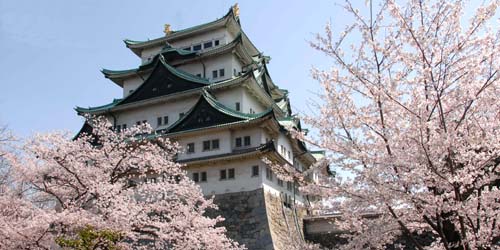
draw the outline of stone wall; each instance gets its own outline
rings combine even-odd
[[[226,227],[229,237],[238,242],[245,245],[250,250],[265,249],[273,249],[273,243],[269,227],[265,204],[264,193],[263,189],[257,189],[257,190],[216,195],[214,201],[219,207],[217,214],[223,216],[226,220],[220,225]]]
[[[303,219],[306,213],[306,210],[300,207],[292,208],[285,207],[280,197],[265,191],[265,203],[268,220],[273,243],[274,249],[279,250],[283,250],[290,249],[290,242],[301,242],[303,238]]]
[[[219,207],[219,211],[210,211],[208,216],[222,215],[226,220],[220,225],[226,227],[229,237],[238,242],[245,245],[249,250],[282,250],[289,249],[290,242],[301,241],[303,238],[303,219],[305,215],[305,209],[301,208],[296,209],[285,207],[279,196],[266,192],[262,188],[256,190],[215,195],[214,201]]]

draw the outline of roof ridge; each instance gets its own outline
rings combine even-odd
[[[224,114],[240,119],[247,121],[257,119],[263,117],[273,111],[272,107],[266,110],[266,111],[255,114],[247,114],[233,110],[219,102],[206,90],[202,88],[201,92],[202,92],[199,98],[195,104],[191,108],[183,117],[175,122],[165,130],[170,131],[185,120],[192,113],[202,100],[205,100],[211,106],[215,109]]]
[[[211,25],[224,20],[227,18],[232,16],[238,24],[239,26],[239,17],[235,15],[233,8],[233,6],[231,6],[229,10],[225,15],[220,18],[217,18],[216,20],[200,24],[190,27],[174,31],[165,36],[153,39],[149,39],[146,41],[140,41],[136,40],[126,39],[123,40],[128,48],[129,46],[130,45],[138,45],[147,43],[156,42],[164,40],[166,40],[170,37],[177,34],[194,30],[202,27]]]
[[[238,111],[228,107],[225,105],[221,103],[207,91],[206,90],[202,90],[202,95],[206,97],[211,105],[215,108],[221,111],[226,114],[234,116],[239,118],[246,119],[251,119],[258,118],[268,113],[272,108],[267,109],[266,111],[254,114],[249,114]],[[218,108],[224,109],[223,110],[223,111],[219,109]]]
[[[92,107],[90,106],[87,108],[76,106],[74,109],[78,112],[87,112],[93,110],[103,110],[111,108],[115,106],[125,98],[114,98],[112,102],[103,105],[97,106]]]

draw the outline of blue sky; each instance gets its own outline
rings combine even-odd
[[[173,29],[180,29],[221,18],[235,1],[146,1],[90,0],[84,1],[48,0],[44,1],[0,0],[0,45],[2,49],[0,60],[0,124],[6,125],[19,136],[26,136],[36,132],[63,130],[77,132],[84,120],[72,110],[77,105],[82,107],[101,105],[121,96],[121,88],[102,76],[100,68],[126,69],[138,66],[141,60],[124,46],[123,39],[143,40],[161,37],[164,23],[170,23]],[[310,70],[313,65],[325,68],[331,65],[329,59],[309,47],[307,41],[313,39],[313,33],[322,32],[325,23],[330,20],[339,27],[344,27],[346,21],[341,8],[331,0],[311,1],[239,1],[241,22],[244,30],[257,47],[272,58],[269,67],[272,78],[282,88],[289,89],[293,109],[307,112],[306,102],[315,96],[311,92],[317,91],[319,84],[310,77]]]

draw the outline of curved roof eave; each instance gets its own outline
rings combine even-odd
[[[134,53],[140,55],[140,50],[166,42],[173,40],[182,38],[184,36],[188,35],[192,35],[193,33],[202,32],[206,29],[214,27],[221,25],[226,26],[228,21],[233,20],[239,25],[239,17],[235,15],[232,6],[227,13],[223,17],[213,21],[184,29],[173,31],[169,34],[155,39],[144,41],[140,41],[127,39],[123,40],[127,47],[131,49]],[[133,50],[139,50],[139,54],[138,51]]]
[[[247,114],[231,109],[219,102],[206,90],[202,90],[202,92],[197,102],[182,118],[178,120],[166,129],[167,132],[172,130],[175,128],[190,116],[190,115],[196,108],[203,99],[213,108],[224,114],[246,121],[254,120],[265,116],[273,112],[272,108],[267,109],[267,110],[260,113],[254,114]]]

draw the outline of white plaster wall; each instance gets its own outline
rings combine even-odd
[[[242,107],[243,97],[242,98],[243,92],[243,88],[239,87],[234,88],[226,89],[224,91],[220,91],[215,93],[214,94],[218,101],[227,107],[236,110],[236,102],[240,102],[240,108]]]
[[[242,111],[245,113],[250,113],[250,110],[252,110],[256,113],[264,112],[265,108],[260,102],[258,102],[255,96],[251,95],[247,88],[243,92],[243,102]]]
[[[260,145],[261,145],[261,133],[262,129],[257,127],[258,128],[248,128],[241,130],[236,130],[232,131],[232,138],[231,142],[232,148],[237,149],[242,149],[250,147],[256,147]],[[236,138],[241,136],[242,140],[242,147],[235,148],[235,139]],[[244,146],[244,137],[246,136],[250,136],[251,143],[250,146]]]
[[[261,130],[261,140],[260,138],[261,144],[263,144],[269,141],[270,140],[272,140],[272,136],[267,132],[265,130]]]
[[[213,82],[223,81],[229,79],[233,77],[233,64],[234,60],[233,59],[235,56],[231,53],[228,53],[220,55],[211,57],[204,59],[202,63],[198,61],[183,65],[178,66],[177,68],[186,72],[194,75],[199,74]],[[219,69],[224,69],[224,76],[222,77],[218,76],[217,78],[212,78],[212,71],[215,70],[219,71]],[[205,65],[205,77],[203,74],[203,65]]]
[[[179,117],[179,113],[183,112],[185,113],[194,105],[198,98],[197,96],[187,98],[170,102],[162,103],[139,108],[140,109],[126,110],[121,112],[117,112],[115,115],[117,119],[117,125],[127,124],[127,127],[130,127],[136,124],[137,121],[141,121],[145,120],[155,129],[157,126],[157,117],[169,116],[169,125],[176,121]]]
[[[183,152],[179,153],[178,158],[180,160],[215,155],[229,153],[231,152],[231,135],[228,130],[214,133],[205,134],[200,136],[201,135],[186,137],[182,137],[177,139],[181,146]],[[210,140],[214,139],[219,139],[219,149],[207,151],[203,151],[203,141]],[[189,153],[185,152],[187,147],[187,143],[195,143],[195,153]]]
[[[281,194],[279,193],[284,193],[295,198],[298,203],[304,203],[304,199],[300,192],[294,194],[294,190],[289,191],[287,188],[287,182],[283,180],[283,187],[279,186],[278,183],[278,177],[273,173],[272,181],[267,179],[266,176],[266,170],[267,166],[265,163],[261,162],[262,180],[263,184],[262,185],[265,191],[267,191],[277,196]]]
[[[194,75],[200,74],[201,77],[203,77],[203,66],[202,64],[197,62],[193,62],[193,63],[182,65],[176,68],[178,69],[191,74]]]
[[[141,53],[142,64],[143,64],[147,63],[152,60],[154,56],[158,54],[165,45],[166,44],[162,44],[160,45],[142,50]]]
[[[182,40],[175,41],[170,43],[173,47],[178,48],[183,48],[188,46],[197,44],[214,40],[219,39],[220,41],[219,47],[221,45],[227,44],[233,40],[234,40],[234,36],[229,33],[225,27],[223,27],[212,31],[194,36],[191,36]]]
[[[248,159],[217,164],[206,165],[202,167],[188,167],[188,174],[191,179],[192,177],[192,173],[206,171],[207,173],[207,182],[198,182],[205,195],[208,195],[255,190],[262,187],[262,176],[266,173],[261,171],[263,170],[261,161],[257,158],[253,159]],[[220,180],[220,169],[235,168],[235,179]],[[259,165],[260,171],[259,176],[252,177],[252,166]]]
[[[236,77],[242,70],[243,65],[242,62],[235,56],[233,56],[232,59],[232,66],[231,73],[234,77],[233,70],[234,69],[236,69],[236,74],[237,72]]]
[[[123,97],[125,97],[127,96],[144,82],[144,80],[138,76],[135,76],[128,79],[124,80],[123,85]],[[144,79],[148,79],[146,75]]]
[[[277,139],[276,150],[277,148],[278,153],[282,155],[283,157],[289,161],[290,165],[293,165],[293,159],[294,155],[293,154],[290,140],[287,136],[282,133],[280,133]],[[278,145],[283,145],[285,148],[286,152],[290,151],[290,158],[288,158],[288,154],[282,154],[280,151],[280,146]]]
[[[219,81],[226,80],[232,78],[232,69],[233,65],[232,64],[234,55],[231,53],[227,53],[218,56],[209,58],[210,59],[203,61],[205,62],[206,70],[206,78],[207,78],[214,82]],[[212,71],[221,69],[223,68],[224,69],[225,73],[223,77],[213,78],[212,75]]]

